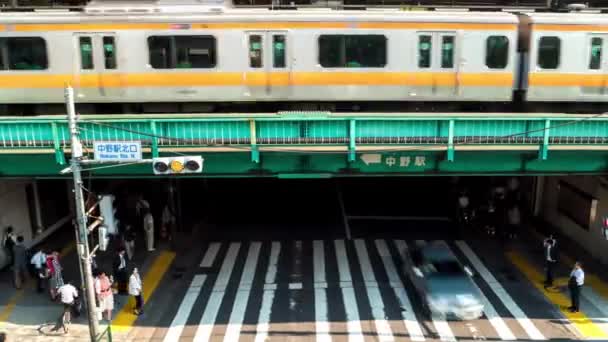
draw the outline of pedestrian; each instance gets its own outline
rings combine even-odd
[[[143,220],[143,225],[146,237],[147,246],[147,250],[149,251],[153,251],[155,250],[154,245],[154,219],[149,209],[148,208],[145,212]]]
[[[9,259],[9,264],[7,265],[12,266],[14,262],[14,259],[13,248],[16,243],[16,240],[13,231],[13,226],[9,226],[5,229],[5,233],[3,237],[3,241],[2,245],[5,250],[7,255]]]
[[[62,269],[59,258],[59,254],[57,251],[53,251],[50,256],[47,257],[47,266],[49,282],[49,290],[51,298],[54,301],[57,297],[57,289],[64,285],[62,273]]]
[[[135,305],[134,312],[135,315],[139,315],[143,314],[143,286],[140,275],[139,275],[137,267],[133,267],[132,273],[129,279],[129,294],[134,297],[135,301]]]
[[[134,254],[135,244],[136,235],[135,232],[130,224],[126,226],[124,234],[124,243],[127,256],[128,260],[132,260]]]
[[[551,236],[543,241],[544,256],[545,264],[545,270],[546,272],[544,285],[545,289],[553,286],[554,276],[553,272],[555,263],[557,259],[556,254],[556,241],[551,234]]]
[[[519,227],[521,223],[521,214],[519,208],[517,204],[512,204],[507,212],[507,236],[509,239],[513,239],[516,237]]]
[[[114,273],[117,284],[119,294],[125,294],[127,291],[127,262],[124,249],[120,249],[114,259],[113,263]]]
[[[39,247],[36,253],[31,257],[30,263],[34,266],[35,272],[35,276],[37,284],[37,292],[42,293],[44,289],[44,280],[46,277],[46,259],[47,257],[44,249]]]
[[[576,262],[573,269],[570,274],[568,285],[570,291],[571,301],[571,306],[568,308],[570,312],[579,312],[580,308],[580,295],[584,281],[585,276],[580,262]]]
[[[136,217],[139,223],[137,224],[141,223],[147,211],[151,210],[150,209],[150,205],[148,201],[144,199],[143,195],[140,194],[137,199],[135,207],[136,213]]]
[[[25,281],[27,277],[28,272],[27,263],[27,251],[24,245],[24,240],[23,236],[17,236],[17,243],[13,247],[14,265],[13,263],[14,275],[14,280],[16,289],[21,289],[22,285]]]
[[[56,331],[62,326],[64,330],[64,333],[68,333],[68,327],[71,322],[71,312],[74,306],[76,298],[78,297],[78,292],[76,288],[71,284],[71,281],[67,281],[66,283],[59,287],[57,291],[63,305],[63,311],[57,326],[52,330]]]
[[[99,304],[100,310],[106,315],[106,319],[109,323],[112,318],[112,313],[114,306],[114,301],[112,289],[112,283],[111,279],[107,277],[106,272],[101,269],[98,276],[95,280],[95,285],[94,283],[95,290]]]
[[[173,232],[176,224],[176,218],[171,209],[167,203],[163,210],[162,217],[161,222],[162,220],[161,231],[161,239],[166,240],[171,240],[171,236],[170,232]]]

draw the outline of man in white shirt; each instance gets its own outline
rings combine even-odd
[[[78,292],[74,286],[68,281],[62,286],[58,290],[58,294],[64,307],[63,313],[60,320],[60,325],[54,330],[58,330],[59,327],[63,327],[65,333],[69,332],[66,324],[70,325],[71,321],[71,311],[75,300],[78,296]]]
[[[145,211],[144,212],[143,225],[145,233],[147,245],[147,250],[150,251],[154,251],[154,219],[149,209]]]
[[[576,262],[574,268],[570,274],[570,277],[568,285],[570,291],[571,297],[571,307],[569,308],[570,312],[579,312],[580,306],[580,294],[583,284],[584,286],[584,280],[585,276],[580,262]]]
[[[36,274],[35,276],[37,281],[37,292],[41,294],[44,290],[44,280],[46,277],[46,260],[47,256],[42,248],[38,248],[38,252],[31,257],[30,263],[34,266]]]

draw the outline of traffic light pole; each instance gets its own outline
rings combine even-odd
[[[76,207],[77,245],[78,258],[81,265],[81,269],[84,273],[82,276],[84,282],[83,286],[86,292],[86,306],[88,310],[89,332],[90,332],[91,342],[95,342],[100,333],[99,324],[97,320],[95,296],[89,251],[87,227],[87,219],[82,189],[81,165],[80,164],[82,156],[82,145],[80,141],[75,110],[74,97],[74,92],[72,86],[67,86],[65,92],[66,107],[71,138],[71,158],[70,163],[73,176],[74,186],[74,195]]]

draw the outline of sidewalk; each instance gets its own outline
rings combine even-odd
[[[567,310],[570,305],[570,297],[567,285],[569,275],[573,261],[569,260],[562,249],[559,262],[555,269],[555,276],[554,287],[545,289],[543,284],[545,275],[542,241],[545,237],[534,230],[534,226],[529,225],[525,233],[521,233],[521,241],[512,243],[507,253],[507,257],[532,284],[539,291],[544,295],[547,300],[555,305],[565,318],[564,323],[568,324],[582,337],[586,339],[608,339],[608,304],[608,298],[603,298],[588,281],[582,291],[581,296],[581,313],[572,313]],[[594,278],[604,286],[604,282],[594,275],[591,270],[586,270],[586,278]],[[563,242],[558,237],[558,243]]]
[[[8,270],[0,273],[0,304],[3,308],[0,314],[0,332],[7,333],[7,341],[90,341],[86,307],[83,307],[82,316],[72,319],[72,324],[67,335],[61,329],[57,332],[50,332],[62,313],[62,305],[58,302],[51,302],[48,292],[37,293],[35,289],[35,281],[31,278],[23,290],[17,290],[13,287],[12,272]],[[173,258],[174,253],[167,252],[168,247],[162,244],[157,246],[155,252],[146,252],[143,236],[138,236],[135,253],[132,262],[138,266],[144,285],[148,289],[147,298],[151,295],[154,289],[159,284],[146,284],[146,280],[159,283]],[[131,313],[132,309],[128,304],[131,297],[115,295],[115,306],[113,316],[112,336],[114,341],[124,341],[129,329],[115,329],[116,319],[121,319],[123,325],[133,325],[137,317]],[[61,260],[64,271],[64,279],[73,281],[74,285],[80,285],[80,276],[73,236],[68,244],[64,246]],[[116,244],[112,243],[106,252],[97,252],[97,262],[99,267],[107,272],[112,272],[112,261],[115,254]],[[107,326],[107,323],[100,321],[100,327],[103,332]],[[147,277],[148,273],[153,273],[153,280]]]

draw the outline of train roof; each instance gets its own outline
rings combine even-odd
[[[530,19],[533,24],[544,24],[567,25],[604,25],[608,24],[608,14],[574,12],[572,13],[528,13],[526,14]]]
[[[324,9],[289,11],[261,9],[236,9],[226,8],[221,11],[207,11],[184,13],[113,14],[89,14],[81,12],[46,12],[22,13],[0,13],[0,23],[6,24],[43,23],[57,24],[62,23],[115,22],[166,22],[175,23],[203,21],[225,21],[234,22],[243,21],[247,22],[256,21],[301,21],[305,22],[324,21],[361,21],[384,22],[430,22],[508,24],[515,24],[519,22],[516,15],[505,12],[478,12],[444,11],[427,12],[390,10],[372,11],[351,11]]]

